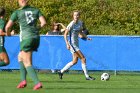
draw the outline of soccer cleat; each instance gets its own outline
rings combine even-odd
[[[63,79],[63,73],[60,72],[62,71],[58,71],[59,77],[61,79]]]
[[[96,78],[90,76],[85,79],[87,80],[95,80]]]
[[[41,88],[42,88],[42,84],[40,82],[34,86],[33,90],[37,90]]]
[[[24,81],[21,81],[17,87],[18,88],[23,88],[27,86],[26,80],[22,80]]]

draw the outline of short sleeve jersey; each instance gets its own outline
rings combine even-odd
[[[0,30],[3,30],[4,32],[5,26],[5,21],[2,19],[0,19]],[[2,36],[0,36],[0,46],[4,46],[4,37]]]
[[[10,20],[14,21],[12,22],[18,21],[18,22],[20,26],[20,41],[24,40],[25,39],[31,38],[35,38],[39,36],[39,29],[38,31],[36,24],[37,26],[37,20],[38,20],[40,16],[42,16],[41,12],[39,11],[40,10],[30,6],[25,6],[25,7],[19,9],[14,12],[13,13],[10,18]]]
[[[78,35],[81,30],[83,29],[82,25],[82,21],[79,20],[76,24],[74,21],[71,21],[67,27],[68,32],[69,30],[69,35],[70,39],[69,40],[70,44],[79,45]]]

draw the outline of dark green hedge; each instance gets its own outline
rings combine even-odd
[[[41,34],[45,34],[50,28],[50,26],[51,22],[56,21],[58,21],[63,23],[66,25],[72,20],[71,16],[71,12],[74,10],[80,10],[81,12],[81,18],[84,22],[85,20],[86,25],[90,32],[90,34],[99,35],[139,35],[140,33],[139,28],[140,30],[140,0],[29,0],[30,5],[39,8],[47,19],[47,24],[46,28],[42,29]],[[13,11],[18,8],[18,5],[17,0],[0,0],[0,6],[4,6],[7,10],[7,14],[6,17],[8,20],[8,18],[12,12]],[[18,30],[17,26],[14,27]]]

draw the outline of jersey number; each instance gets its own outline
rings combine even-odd
[[[25,13],[27,24],[30,24],[34,22],[33,14],[32,11],[25,11]]]

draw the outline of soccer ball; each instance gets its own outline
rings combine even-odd
[[[101,76],[101,80],[104,81],[106,81],[110,79],[110,75],[107,73],[103,73]]]

